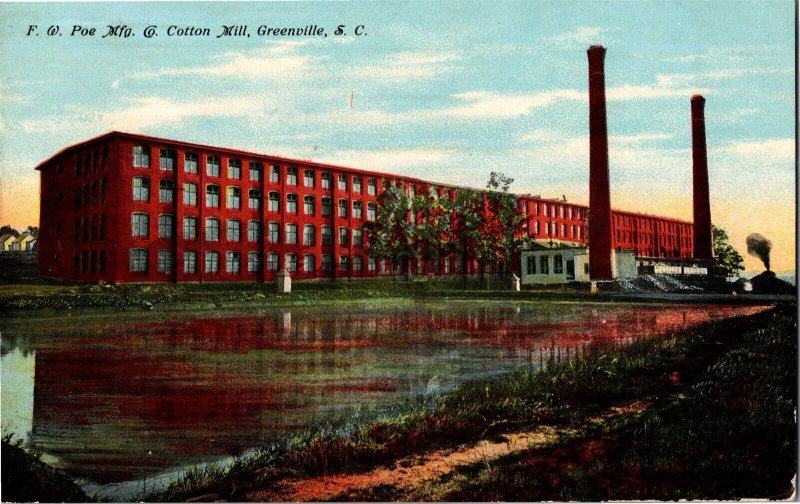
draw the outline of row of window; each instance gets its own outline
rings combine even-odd
[[[149,271],[148,254],[147,249],[130,249],[130,272],[145,273]],[[169,274],[174,272],[175,264],[175,256],[173,252],[168,250],[158,250],[158,273]],[[241,274],[241,253],[233,251],[225,252],[225,272],[231,274]],[[205,253],[203,271],[207,274],[216,274],[220,272],[220,256],[218,252],[209,251]],[[183,272],[187,274],[196,274],[198,270],[198,253],[193,251],[185,251],[183,255]],[[247,271],[252,273],[261,271],[261,254],[253,251],[247,253]],[[312,273],[316,271],[316,256],[308,254],[303,256],[302,271],[306,273]],[[298,270],[298,256],[294,254],[286,254],[284,258],[284,266],[287,271],[294,272]],[[279,269],[279,254],[269,253],[266,259],[266,270],[275,271]],[[333,271],[333,259],[332,255],[322,254],[321,259],[320,271],[327,272]],[[339,271],[346,272],[351,270],[350,257],[342,254],[338,260]],[[363,270],[363,256],[352,256],[352,271],[359,272]],[[369,256],[367,260],[367,270],[375,272],[377,262],[375,257]],[[103,260],[103,268],[105,263],[104,252],[101,252]]]
[[[98,251],[86,251],[80,254],[73,254],[73,272],[77,274],[88,273],[105,272],[106,266],[106,255],[104,250]]]
[[[106,200],[106,178],[104,178],[91,184],[85,184],[81,187],[76,187],[74,190],[74,206],[76,210],[78,210],[105,204]],[[60,191],[57,195],[61,195]]]
[[[74,220],[74,243],[94,241],[103,241],[106,237],[106,214],[96,216],[90,218],[78,219]],[[57,230],[60,230],[60,224],[57,224]]]
[[[108,146],[104,145],[101,152],[91,151],[82,155],[75,156],[74,175],[76,179],[82,176],[86,177],[91,173],[96,173],[98,170],[103,171],[107,168],[108,150]],[[57,167],[56,172],[61,173],[61,168],[59,164]]]
[[[540,203],[535,203],[530,203],[532,206],[533,214],[538,215],[551,216],[555,218],[582,219],[586,216],[582,215],[585,209],[568,206],[554,204]],[[529,214],[527,201],[525,204],[524,213]]]
[[[150,194],[149,179],[145,177],[133,177],[133,201],[138,202],[149,202]],[[172,203],[174,199],[175,184],[170,180],[160,180],[159,185],[159,203]],[[215,184],[207,184],[205,202],[207,208],[220,208],[220,186]],[[226,187],[226,208],[237,210],[241,209],[241,189],[237,187]],[[198,185],[193,183],[184,183],[183,204],[189,206],[198,206]],[[261,192],[257,189],[248,189],[248,207],[255,210],[260,208],[261,200]],[[272,212],[280,212],[280,206],[279,193],[273,191],[268,194],[268,210]],[[286,213],[297,213],[298,208],[298,194],[286,194]],[[307,194],[303,199],[305,215],[314,215],[316,198]],[[332,214],[332,198],[325,197],[321,199],[321,215],[327,216]],[[363,218],[363,203],[359,201],[352,201],[352,217],[358,219]],[[341,198],[338,202],[338,217],[347,218],[348,206],[347,200]],[[367,220],[376,220],[377,205],[370,201],[367,205]]]
[[[166,171],[174,171],[177,165],[177,152],[171,149],[160,149],[159,162],[160,169]],[[140,168],[150,168],[150,152],[147,146],[133,146],[133,166]],[[216,177],[220,177],[220,156],[210,155],[205,158],[206,175]],[[227,171],[227,178],[240,180],[242,176],[242,160],[232,158],[228,160]],[[189,173],[198,173],[198,155],[194,153],[186,153],[184,159],[184,172]],[[249,161],[249,180],[260,182],[263,170],[262,164],[254,161]],[[286,176],[285,180],[287,185],[298,185],[298,168],[286,168]],[[315,171],[308,169],[303,171],[303,186],[311,188],[315,187]],[[333,186],[333,178],[331,173],[323,172],[320,176],[321,188],[330,190]],[[280,167],[274,165],[270,167],[269,179],[270,183],[280,183]],[[350,182],[353,192],[362,193],[362,178],[358,176],[352,176]],[[337,186],[340,191],[348,191],[348,175],[340,174],[337,178]],[[377,191],[376,179],[369,177],[367,181],[367,193],[374,196]]]
[[[543,255],[539,257],[539,267],[537,273],[537,262],[535,256],[527,256],[527,275],[540,274],[546,275],[549,274],[549,256]],[[564,260],[562,254],[557,254],[553,256],[553,274],[564,274]]]
[[[131,222],[132,238],[149,239],[149,215],[145,213],[133,213]],[[359,228],[351,229],[340,227],[338,231],[338,242],[340,246],[347,246],[351,237],[353,246],[363,246],[363,230]],[[158,238],[173,238],[175,233],[173,216],[169,214],[160,214],[158,220]],[[205,218],[205,241],[220,241],[221,224],[220,220],[214,217]],[[192,216],[183,218],[183,239],[188,240],[197,240],[198,219]],[[226,239],[230,242],[241,242],[241,221],[232,219],[226,221]],[[261,223],[257,221],[248,221],[247,226],[247,242],[260,242],[262,232]],[[303,225],[303,246],[312,246],[316,244],[316,228],[312,225]],[[267,242],[275,244],[280,243],[280,225],[275,222],[268,222]],[[297,244],[299,226],[295,224],[286,224],[284,244]],[[321,227],[321,245],[333,245],[333,228],[326,226]],[[104,239],[104,228],[105,218],[101,223],[101,239]],[[79,227],[76,220],[76,237]]]
[[[568,228],[566,224],[552,223],[552,229],[550,222],[544,222],[544,235],[551,235],[551,228],[552,230],[552,236],[568,238],[567,231],[569,229],[570,232],[569,237],[577,239],[581,239],[583,234],[583,226],[573,224]],[[539,221],[533,221],[533,236],[539,236],[541,227]]]

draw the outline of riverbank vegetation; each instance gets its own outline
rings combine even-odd
[[[549,425],[572,433],[559,441],[487,462],[461,467],[458,471],[408,488],[384,487],[353,492],[343,487],[335,500],[561,500],[786,498],[791,492],[791,479],[796,466],[796,321],[795,304],[751,316],[705,324],[684,332],[637,340],[625,346],[597,348],[568,361],[547,361],[541,370],[523,369],[503,378],[466,384],[434,404],[388,419],[367,424],[302,432],[286,442],[262,447],[224,467],[213,465],[195,469],[160,493],[144,496],[144,500],[237,500],[279,498],[284,483],[330,473],[356,473],[395,465],[403,456],[431,454],[432,450],[453,447]],[[631,413],[600,422],[589,421],[620,405],[639,404]]]

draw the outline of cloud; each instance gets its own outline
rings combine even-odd
[[[118,80],[116,80],[112,82],[111,87],[113,89],[119,89],[120,85],[120,81]]]
[[[356,68],[352,72],[357,76],[366,79],[391,82],[405,82],[420,79],[427,79],[451,72],[457,68],[452,63],[461,59],[461,53],[457,51],[445,52],[423,52],[401,52],[392,54],[378,63]]]
[[[794,68],[728,68],[730,69],[691,73],[658,74],[656,78],[658,84],[664,86],[671,86],[693,84],[711,81],[738,79],[749,76],[777,74],[794,74]]]
[[[768,140],[741,142],[731,144],[717,149],[721,152],[741,156],[750,159],[758,159],[771,158],[779,160],[793,161],[796,153],[796,145],[794,139],[766,139]]]
[[[297,75],[310,68],[317,62],[316,58],[306,55],[296,54],[296,50],[306,44],[301,41],[289,41],[272,43],[267,47],[247,52],[228,52],[213,57],[217,62],[211,65],[182,67],[163,67],[156,71],[135,73],[130,77],[139,78],[154,78],[166,76],[185,76],[196,75],[210,77],[228,77],[232,76],[253,78],[268,77],[285,77],[289,75]]]
[[[439,115],[460,118],[472,119],[487,118],[504,118],[530,114],[533,109],[548,106],[559,100],[587,100],[586,93],[569,89],[562,89],[525,94],[502,94],[485,91],[474,91],[450,95],[454,98],[467,103],[435,111]]]
[[[331,155],[320,158],[319,161],[328,162],[333,164],[351,166],[356,168],[367,169],[384,172],[389,172],[400,169],[412,167],[440,165],[453,154],[453,150],[437,148],[419,147],[417,148],[399,149],[363,150],[338,150]]]
[[[203,99],[195,101],[178,102],[158,97],[141,97],[130,99],[135,104],[118,112],[107,112],[100,115],[100,121],[104,128],[129,131],[138,131],[151,126],[167,123],[179,123],[192,117],[223,117],[256,116],[261,110],[255,106],[256,101],[246,98]]]
[[[556,35],[542,38],[542,41],[547,44],[562,46],[571,46],[577,44],[594,44],[602,42],[607,43],[613,40],[606,34],[616,30],[613,29],[587,26],[580,26],[570,32],[563,33]]]

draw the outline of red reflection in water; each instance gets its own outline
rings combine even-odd
[[[313,310],[295,310],[263,317],[198,318],[156,323],[127,323],[81,328],[86,334],[52,335],[37,343],[34,394],[33,441],[38,448],[61,459],[64,467],[76,475],[103,482],[138,479],[173,467],[240,452],[285,431],[394,404],[409,396],[445,390],[464,380],[533,363],[553,355],[569,356],[591,344],[619,343],[722,318],[762,311],[760,307],[681,306],[677,307],[556,305],[548,310],[537,308],[479,308],[457,305],[440,308],[395,309],[337,315]]]

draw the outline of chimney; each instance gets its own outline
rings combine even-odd
[[[710,207],[706,142],[704,116],[704,108],[705,100],[702,95],[695,95],[691,97],[692,127],[693,183],[693,229],[694,239],[693,256],[697,259],[712,259],[712,241]]]
[[[604,58],[606,50],[603,46],[595,45],[588,48],[589,78],[589,124],[590,156],[589,160],[590,180],[589,219],[589,275],[591,280],[603,280],[612,278],[612,263],[611,219],[606,111],[604,68]]]

